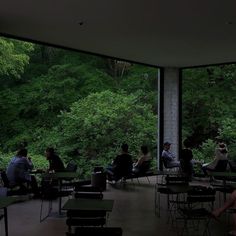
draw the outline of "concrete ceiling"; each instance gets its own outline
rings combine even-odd
[[[16,37],[50,44],[117,58],[158,66],[179,67],[185,67],[223,63],[236,62],[236,0],[230,0],[109,0],[6,0],[2,0],[0,8],[0,34],[9,35]]]

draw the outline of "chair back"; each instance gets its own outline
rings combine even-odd
[[[7,175],[5,171],[1,171],[1,177],[3,184],[4,187],[9,188],[9,184],[10,186],[9,181]]]
[[[173,185],[184,184],[188,184],[189,182],[189,178],[185,176],[166,176],[165,181],[166,179],[166,184]]]
[[[168,168],[167,163],[164,157],[161,156],[161,160],[160,158],[161,162],[161,164],[166,168]]]
[[[94,236],[122,236],[122,228],[118,227],[77,227],[75,230],[75,236],[89,236],[87,235]]]
[[[147,160],[149,161],[144,161],[139,168],[139,173],[145,173],[150,170],[151,164],[151,160]]]
[[[95,166],[93,172],[96,172],[94,173],[99,172],[104,172],[104,168],[100,166],[96,166],[96,168]]]
[[[208,207],[206,208],[211,208],[211,210],[215,201],[215,196],[216,192],[215,189],[207,187],[202,186],[198,186],[192,189],[192,190],[188,192],[187,201],[190,204],[195,204],[200,203],[201,205],[204,204]]]
[[[74,195],[75,198],[79,198],[92,199],[103,199],[103,194],[99,192],[76,192]]]
[[[228,163],[228,160],[219,160],[217,163],[216,167],[215,167],[214,171],[218,172],[222,172],[226,171]]]
[[[236,172],[236,162],[231,160],[229,160],[229,163],[228,161],[230,169],[232,172]]]
[[[76,172],[78,167],[76,163],[72,160],[70,161],[69,161],[66,167],[66,171],[71,172]]]

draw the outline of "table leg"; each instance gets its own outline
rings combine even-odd
[[[4,207],[4,215],[5,229],[5,235],[8,236],[8,218],[7,211],[7,207]]]
[[[224,191],[224,203],[226,200],[226,179],[224,177],[223,181]]]
[[[59,215],[61,215],[61,205],[62,201],[61,192],[62,180],[59,180],[59,207],[58,205],[59,208],[58,213],[59,211]]]

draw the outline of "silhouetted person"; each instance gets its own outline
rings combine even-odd
[[[49,171],[54,171],[56,172],[65,171],[65,169],[64,165],[62,161],[56,153],[55,154],[54,148],[50,148],[52,147],[48,148],[47,148],[45,152],[46,159],[49,161]]]
[[[128,144],[122,144],[121,149],[121,154],[116,157],[112,163],[112,165],[107,168],[108,180],[113,180],[117,181],[123,177],[125,177],[131,174],[132,168],[132,158],[130,154],[128,152]]]
[[[186,174],[187,176],[192,177],[194,171],[193,170],[193,164],[192,159],[193,161],[193,155],[192,151],[190,147],[191,147],[191,142],[187,139],[183,141],[184,147],[181,152],[180,160],[182,172]]]

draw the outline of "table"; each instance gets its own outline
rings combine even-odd
[[[187,184],[169,184],[165,185],[159,184],[157,183],[155,186],[155,213],[159,218],[160,216],[160,209],[161,211],[160,204],[161,200],[160,198],[160,194],[166,194],[167,196],[167,209],[171,208],[170,207],[169,199],[169,195],[176,195],[176,199],[178,199],[180,194],[185,194],[192,190],[195,186],[190,185],[186,183]]]
[[[8,236],[8,220],[7,207],[12,204],[21,200],[22,200],[22,197],[0,197],[0,209],[3,209],[4,211],[3,218],[4,216],[5,228],[5,235]]]
[[[62,209],[65,210],[70,211],[70,213],[67,220],[68,227],[68,231],[71,232],[71,226],[74,225],[73,220],[73,215],[75,211],[75,213],[74,217],[76,218],[79,216],[80,220],[84,221],[83,220],[91,222],[90,220],[92,220],[94,225],[94,220],[99,224],[101,223],[102,225],[104,224],[106,220],[102,218],[98,218],[96,213],[97,211],[100,216],[99,212],[103,212],[102,213],[101,217],[104,217],[108,214],[106,213],[112,211],[114,200],[102,199],[83,199],[77,198],[79,199],[73,198],[75,199],[69,199],[64,205]],[[72,221],[72,222],[68,224],[68,220],[70,222],[71,219]],[[81,213],[83,214],[81,216],[80,212]],[[96,217],[94,218],[95,213]]]
[[[114,200],[106,199],[68,199],[68,200],[64,205],[62,208],[64,210],[85,210],[90,211],[88,210],[97,211],[107,211],[111,212],[113,208]]]
[[[76,172],[56,172],[54,173],[44,173],[42,174],[42,178],[50,178],[64,180],[62,179],[73,178],[71,179],[75,178],[78,178],[79,174]]]
[[[42,174],[42,178],[47,179],[51,179],[58,180],[59,197],[58,210],[60,216],[61,214],[61,213],[62,207],[61,209],[62,195],[61,197],[60,193],[62,189],[62,181],[68,179],[73,179],[78,178],[79,174],[75,172],[57,172],[53,173],[44,173]]]
[[[223,181],[223,187],[226,188],[226,181],[229,180],[236,180],[236,172],[219,172],[209,171],[209,173],[208,174],[213,177],[221,177]],[[224,202],[226,199],[226,194],[224,191]]]

